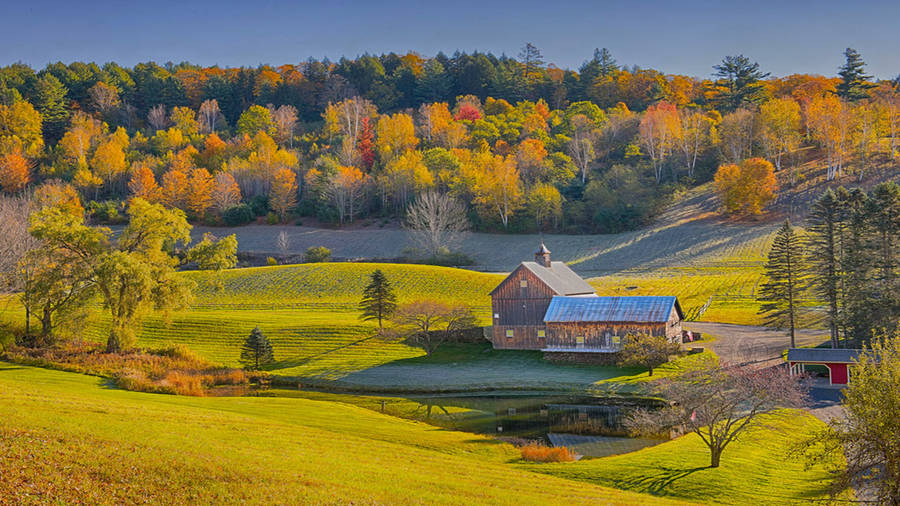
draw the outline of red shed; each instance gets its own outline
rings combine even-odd
[[[822,365],[828,368],[830,385],[847,385],[850,379],[851,368],[856,362],[862,351],[858,349],[810,348],[789,348],[787,357],[791,375],[805,372],[805,365]]]

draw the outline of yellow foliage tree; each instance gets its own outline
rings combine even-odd
[[[200,168],[190,171],[188,178],[187,194],[185,197],[185,204],[188,210],[201,219],[212,204],[212,196],[215,185],[215,181],[211,174],[205,169]]]
[[[100,178],[104,184],[109,184],[125,172],[127,167],[124,151],[119,141],[113,137],[100,143],[97,147],[91,159],[90,166],[94,174]]]
[[[42,209],[50,207],[57,208],[68,214],[79,218],[83,218],[84,209],[77,191],[73,186],[58,179],[54,179],[45,182],[36,188],[33,196],[33,200],[37,209]]]
[[[727,212],[740,215],[757,215],[761,213],[763,207],[774,199],[774,193],[777,186],[773,164],[762,158],[750,158],[743,161],[740,165],[732,164],[721,165],[714,176],[714,182],[721,201]]]
[[[296,175],[293,170],[283,168],[276,171],[273,178],[270,191],[270,207],[279,217],[283,221],[286,215],[297,203],[297,199],[298,185]]]
[[[171,208],[186,209],[186,198],[188,191],[189,178],[187,172],[181,169],[175,168],[170,168],[162,177],[160,192],[160,202]]]
[[[504,227],[507,227],[509,218],[515,211],[521,207],[523,202],[522,187],[515,161],[512,157],[504,158],[498,155],[493,155],[480,173],[476,173],[475,192],[475,200],[483,209],[497,212]]]
[[[391,196],[393,202],[398,209],[405,207],[415,194],[434,186],[434,178],[424,162],[422,152],[410,150],[389,162],[381,178],[381,183],[387,194]]]
[[[377,129],[376,149],[383,163],[387,163],[411,149],[415,149],[419,142],[415,134],[415,129],[413,121],[409,115],[402,113],[397,113],[391,116],[385,115],[378,119]]]

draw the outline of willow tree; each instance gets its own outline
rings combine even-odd
[[[107,343],[107,352],[118,352],[133,345],[135,334],[134,329],[149,312],[155,310],[167,311],[184,307],[190,301],[190,291],[188,281],[176,273],[177,259],[172,253],[178,244],[187,245],[190,241],[190,228],[182,211],[175,209],[171,210],[138,198],[131,201],[128,212],[130,219],[115,246],[99,256],[95,273],[96,282],[105,306],[110,313],[112,323]]]

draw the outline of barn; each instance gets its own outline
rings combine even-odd
[[[674,341],[681,339],[683,314],[676,296],[624,296],[598,297],[593,288],[564,263],[550,261],[550,250],[542,243],[533,262],[523,262],[491,292],[493,317],[492,342],[495,349],[541,350],[548,354],[593,353],[611,354],[621,350],[623,336],[639,333],[665,336]]]

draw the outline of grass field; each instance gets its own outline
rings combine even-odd
[[[195,398],[135,393],[105,388],[91,376],[0,364],[0,497],[12,503],[68,503],[117,504],[137,502],[166,503],[292,503],[541,504],[666,504],[667,500],[534,473],[509,463],[518,460],[518,452],[512,447],[481,436],[444,430],[421,423],[401,420],[344,404],[300,399],[252,398]]]
[[[672,441],[623,455],[577,462],[570,465],[522,465],[523,468],[560,477],[649,494],[713,504],[772,504],[805,503],[827,500],[827,473],[823,467],[806,468],[803,459],[787,455],[792,445],[822,428],[825,424],[809,414],[795,410],[788,418],[780,418],[767,422],[770,427],[753,429],[726,448],[719,468],[709,468],[709,451],[697,435],[691,434]]]

